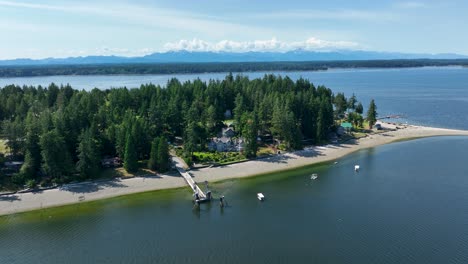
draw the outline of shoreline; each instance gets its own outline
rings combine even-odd
[[[195,169],[190,171],[196,182],[217,182],[232,179],[258,176],[278,172],[296,169],[307,166],[333,161],[360,150],[379,146],[395,142],[435,136],[468,136],[468,130],[459,130],[409,125],[397,126],[401,128],[394,130],[396,125],[380,122],[386,130],[376,134],[370,134],[362,139],[350,140],[344,143],[321,146],[308,147],[303,150],[282,154],[260,159],[218,167]],[[89,182],[65,185],[59,188],[29,193],[18,193],[10,195],[0,196],[0,216],[53,207],[57,207],[85,202],[105,199],[132,194],[167,189],[174,189],[188,186],[180,175],[163,175],[159,174],[151,177],[138,177],[127,179],[117,179],[106,181]]]

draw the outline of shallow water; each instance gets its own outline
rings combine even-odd
[[[230,206],[221,210],[215,201],[210,205],[202,205],[201,210],[193,210],[189,188],[141,194],[0,218],[0,263],[241,263],[468,263],[468,192],[468,166],[466,159],[468,152],[468,137],[437,137],[397,143],[357,152],[339,160],[337,164],[322,165],[281,173],[247,179],[226,181],[211,186],[216,196],[225,195]],[[256,199],[256,192],[263,192],[267,199],[263,203]],[[352,171],[356,163],[362,167],[359,173]],[[311,173],[318,173],[318,180],[310,180]]]
[[[330,88],[335,92],[343,92],[348,96],[355,93],[366,109],[371,98],[376,100],[379,115],[383,117],[389,115],[401,115],[405,118],[392,121],[439,127],[451,128],[468,129],[468,68],[456,67],[427,67],[423,68],[381,69],[337,69],[328,71],[302,72],[272,72],[276,74],[287,75],[294,80],[301,77],[306,78],[317,85],[324,85]],[[10,84],[27,85],[41,85],[46,86],[52,82],[59,84],[71,84],[73,88],[90,90],[95,87],[103,89],[126,86],[130,88],[138,87],[142,84],[151,83],[164,86],[170,78],[176,77],[183,81],[199,78],[206,81],[210,79],[223,79],[227,73],[208,73],[202,74],[151,75],[109,76],[57,76],[14,78],[0,78],[0,87]],[[264,77],[265,72],[242,73],[252,78]]]

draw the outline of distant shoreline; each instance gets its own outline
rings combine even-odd
[[[383,122],[383,126],[390,130],[377,134],[371,134],[364,138],[350,141],[346,143],[312,147],[299,151],[277,155],[266,158],[235,164],[220,167],[206,168],[190,171],[197,183],[206,181],[213,182],[239,178],[250,177],[295,169],[316,164],[333,161],[360,150],[400,141],[435,136],[468,136],[468,131],[418,126],[397,126]],[[68,185],[58,189],[53,189],[35,193],[25,193],[0,196],[0,215],[5,215],[35,210],[109,198],[137,193],[166,189],[180,188],[186,186],[183,178],[177,175],[156,175],[152,177],[137,177],[128,179],[81,183]]]
[[[255,62],[193,62],[185,63],[181,62],[167,63],[112,63],[90,64],[54,64],[32,65],[0,65],[0,78],[52,76],[70,76],[141,75],[160,75],[183,74],[222,73],[233,72],[237,73],[250,72],[263,72],[282,71],[286,72],[301,71],[324,71],[332,69],[384,69],[407,68],[434,67],[446,67],[453,66],[468,67],[468,59],[397,59],[395,60],[353,60],[331,61],[277,61]]]

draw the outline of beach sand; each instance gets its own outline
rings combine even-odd
[[[294,152],[277,155],[266,158],[224,166],[189,171],[197,182],[207,181],[212,182],[235,178],[239,178],[291,169],[322,162],[332,161],[359,150],[407,139],[436,136],[450,136],[461,135],[468,136],[468,131],[416,126],[398,126],[400,129],[393,130],[397,126],[386,123],[382,123],[383,128],[392,129],[378,134],[372,134],[366,137],[341,144],[334,144],[323,146],[317,146]],[[119,179],[107,181],[80,183],[64,186],[60,188],[31,193],[21,193],[5,196],[0,196],[0,215],[4,215],[50,207],[108,198],[141,192],[182,187],[187,186],[183,178],[177,175],[157,175],[150,177],[137,177],[129,179]]]

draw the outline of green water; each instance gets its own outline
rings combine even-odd
[[[203,205],[200,210],[194,210],[188,188],[140,194],[100,201],[4,217],[0,218],[0,263],[261,263],[468,263],[468,141],[468,137],[439,137],[397,143],[355,153],[339,160],[339,163],[306,168],[294,171],[240,180],[233,180],[211,185],[216,196],[225,195],[230,206],[222,209],[215,203]],[[267,198],[264,203],[256,199],[256,192],[263,192]],[[355,164],[362,166],[359,174],[352,171]],[[310,173],[319,173],[318,180],[310,180]]]

